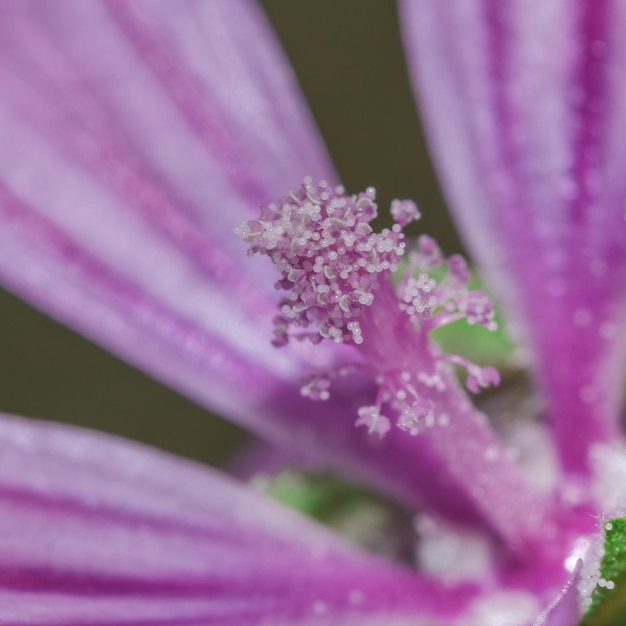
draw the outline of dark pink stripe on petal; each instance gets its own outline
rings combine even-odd
[[[589,447],[614,435],[618,429],[626,337],[626,228],[624,224],[626,92],[622,78],[626,69],[626,49],[621,35],[626,19],[624,4],[615,1],[526,3],[489,1],[466,3],[454,0],[446,3],[403,2],[405,39],[430,142],[452,206],[478,261],[500,290],[534,357],[535,378],[542,390],[565,467],[573,472],[587,472]]]
[[[7,486],[0,491],[0,620],[3,624],[168,623],[186,623],[259,624],[346,624],[407,623],[450,624],[467,605],[474,593],[470,587],[445,588],[404,570],[355,551],[309,521],[283,509],[209,469],[106,436],[55,425],[4,417],[0,418],[0,483]]]

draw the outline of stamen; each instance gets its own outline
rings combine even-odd
[[[366,426],[370,434],[376,433],[381,438],[390,430],[391,424],[389,418],[381,414],[378,406],[364,406],[359,409],[358,413],[359,417],[356,422],[356,426]]]
[[[311,377],[307,384],[301,387],[301,394],[314,400],[328,400],[330,396],[329,390],[331,383],[331,377],[326,375],[318,375]]]
[[[481,367],[461,357],[454,355],[443,355],[442,358],[454,364],[465,368],[468,374],[466,381],[466,387],[473,393],[479,393],[482,388],[486,388],[490,386],[497,386],[500,382],[500,374],[494,367]]]
[[[392,201],[390,210],[393,220],[403,228],[413,221],[419,220],[421,218],[421,214],[413,201],[409,200],[396,200],[398,199]]]
[[[404,235],[397,230],[386,229],[375,234],[369,224],[377,213],[374,188],[368,188],[366,192],[353,196],[345,196],[341,188],[331,189],[324,180],[315,187],[308,177],[299,189],[280,201],[263,208],[260,219],[241,223],[235,230],[250,245],[249,254],[260,253],[270,257],[283,277],[275,286],[290,293],[280,301],[281,316],[275,319],[275,345],[286,345],[290,327],[308,328],[313,325],[320,339],[331,339],[337,343],[360,344],[363,340],[359,323],[355,320],[365,308],[372,305],[380,274],[396,271],[405,249]],[[410,208],[403,208],[403,215],[413,213]]]
[[[370,187],[363,193],[348,197],[340,187],[332,188],[324,181],[316,185],[307,177],[300,188],[279,201],[262,208],[259,219],[241,223],[235,230],[249,245],[249,254],[260,253],[269,257],[282,276],[275,286],[286,294],[279,302],[280,314],[274,318],[274,345],[281,348],[292,339],[307,339],[317,343],[325,339],[355,347],[363,359],[363,366],[372,373],[380,388],[376,403],[359,409],[356,424],[381,437],[391,428],[389,414],[397,416],[397,426],[413,435],[445,421],[437,418],[438,397],[448,390],[452,380],[450,363],[463,366],[468,372],[466,386],[474,393],[500,380],[494,368],[481,368],[455,355],[442,355],[428,336],[431,330],[462,318],[492,330],[495,326],[493,305],[485,293],[468,291],[470,273],[464,258],[455,254],[446,262],[435,240],[425,235],[420,236],[396,292],[391,277],[401,263],[406,247],[402,227],[421,216],[416,205],[408,200],[394,200],[390,208],[396,224],[380,233],[373,232],[370,223],[377,214],[374,189]],[[329,399],[331,381],[338,372],[314,375],[301,389],[303,395],[316,400]],[[429,273],[444,266],[445,274],[439,282]],[[449,413],[439,410],[447,422]]]

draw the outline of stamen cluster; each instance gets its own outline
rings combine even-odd
[[[428,336],[432,330],[461,319],[493,330],[496,326],[494,305],[485,293],[469,290],[470,273],[464,258],[456,254],[446,259],[434,239],[422,234],[411,253],[398,286],[394,287],[391,276],[398,268],[406,248],[402,227],[421,216],[414,203],[408,200],[394,200],[390,209],[395,222],[392,228],[375,233],[369,224],[377,214],[374,188],[353,196],[346,195],[341,187],[331,188],[324,180],[316,185],[307,177],[302,186],[278,202],[263,207],[259,219],[241,223],[235,230],[249,245],[249,254],[261,253],[269,257],[282,276],[275,286],[287,293],[280,301],[280,314],[274,318],[274,346],[284,346],[291,337],[308,338],[315,343],[328,339],[357,347],[363,362],[334,371],[316,373],[302,388],[302,394],[314,400],[328,400],[333,379],[359,367],[372,372],[379,386],[375,404],[359,408],[357,424],[382,437],[391,427],[390,415],[395,415],[397,426],[415,436],[423,427],[446,426],[451,416],[441,401],[454,385],[451,363],[467,370],[466,387],[473,392],[499,382],[498,372],[490,367],[482,368],[460,356],[440,353]]]
[[[314,342],[327,338],[339,343],[360,344],[363,340],[358,318],[364,308],[372,305],[381,272],[395,272],[406,247],[400,224],[375,234],[369,223],[378,215],[374,188],[369,188],[363,193],[347,196],[341,187],[333,188],[323,181],[316,185],[307,177],[303,185],[278,203],[262,207],[260,219],[241,223],[235,230],[250,244],[249,254],[259,253],[267,255],[274,262],[282,277],[275,286],[288,292],[280,303],[280,314],[274,320],[274,344],[279,346],[287,343],[293,327],[305,329],[315,326],[315,331],[296,334],[299,338],[307,337]],[[397,214],[406,223],[420,214],[411,201],[397,201]]]

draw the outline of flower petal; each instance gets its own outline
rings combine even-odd
[[[241,487],[213,470],[115,438],[52,424],[0,416],[0,621],[4,624],[126,624],[131,623],[247,625],[264,624],[413,624],[423,618],[429,624],[450,623],[474,595],[467,586],[446,590],[405,570],[356,551],[313,523]]]
[[[442,3],[403,1],[402,12],[409,59],[429,138],[452,207],[482,269],[491,276],[521,326],[535,356],[535,373],[545,397],[566,468],[586,472],[588,447],[595,441],[607,439],[617,430],[625,361],[626,321],[626,227],[624,223],[624,198],[626,194],[626,91],[624,87],[626,6],[619,1],[603,0],[596,2],[561,0],[537,3],[457,0]]]
[[[283,59],[259,12],[250,2],[186,3],[184,12],[166,2],[68,2],[59,10],[33,2],[8,2],[2,4],[2,90],[0,124],[6,150],[0,156],[0,195],[4,220],[2,274],[9,285],[82,330],[161,377],[185,380],[190,388],[196,387],[188,376],[177,375],[180,357],[167,364],[153,353],[156,339],[129,337],[134,326],[177,340],[188,361],[209,350],[217,373],[221,362],[225,381],[248,366],[266,373],[248,381],[252,398],[276,378],[293,378],[293,360],[279,353],[267,363],[267,340],[260,325],[273,313],[272,274],[260,264],[244,261],[245,247],[231,231],[241,218],[310,170],[317,175],[334,173]],[[225,412],[235,412],[240,399],[233,397],[231,386],[203,374],[203,386],[211,385],[212,403]],[[100,299],[100,313],[81,312],[78,303],[89,298]],[[123,330],[113,309],[106,319],[104,310],[118,307],[128,318]]]
[[[29,0],[3,0],[0,24],[0,208],[0,280],[16,293],[188,396],[301,455],[350,472],[353,477],[385,489],[412,505],[427,500],[430,506],[455,517],[479,518],[440,463],[423,445],[395,432],[381,446],[353,427],[358,407],[371,402],[369,382],[351,382],[321,406],[299,395],[303,374],[318,366],[326,370],[337,358],[335,347],[302,345],[280,351],[269,346],[276,299],[270,294],[275,278],[272,266],[245,258],[245,245],[231,232],[234,225],[306,175],[335,175],[285,61],[258,9],[247,0],[212,2],[123,1],[95,2],[69,0],[60,7]]]

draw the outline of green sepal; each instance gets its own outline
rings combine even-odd
[[[594,590],[591,597],[591,603],[582,620],[581,626],[626,626],[626,518],[616,518],[604,522],[605,539],[604,544],[604,555],[601,562],[599,583]]]

